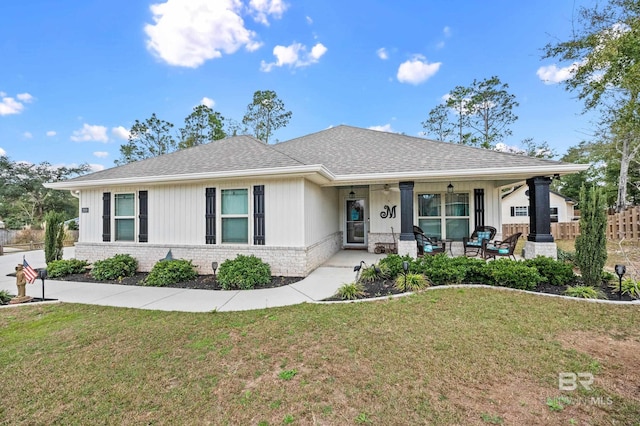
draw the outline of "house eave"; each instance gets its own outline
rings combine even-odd
[[[588,169],[589,164],[566,164],[532,167],[502,167],[494,169],[460,169],[456,170],[418,171],[345,175],[338,175],[325,185],[330,186],[335,186],[377,183],[389,183],[401,181],[440,182],[454,180],[462,181],[477,180],[498,181],[506,183],[522,181],[534,176],[559,176],[576,173]]]
[[[218,181],[243,178],[280,178],[303,177],[323,186],[335,178],[323,165],[305,165],[303,166],[261,169],[252,169],[232,171],[184,174],[104,179],[81,181],[65,181],[45,183],[45,187],[53,189],[66,190],[77,190],[86,188],[112,186],[151,185],[158,185],[174,183],[191,183],[214,180]]]

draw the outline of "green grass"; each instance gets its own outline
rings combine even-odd
[[[235,313],[176,313],[69,304],[27,306],[0,310],[0,372],[3,378],[0,424],[284,424],[500,424],[568,424],[572,418],[582,424],[608,423],[633,424],[640,409],[640,398],[622,393],[614,384],[628,379],[629,366],[598,359],[565,343],[567,333],[640,341],[640,318],[636,306],[605,305],[485,289],[437,289],[400,299],[364,303],[321,305],[312,304]],[[592,390],[567,395],[573,398],[606,397],[614,401],[607,406],[572,404],[557,412],[550,409],[547,402],[563,393],[558,390],[558,373],[592,371],[598,365]]]

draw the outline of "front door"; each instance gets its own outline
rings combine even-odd
[[[345,227],[345,245],[350,246],[366,246],[366,213],[365,209],[366,201],[365,199],[348,199],[346,202],[346,207],[345,212],[346,216]]]

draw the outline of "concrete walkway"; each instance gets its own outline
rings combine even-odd
[[[199,312],[220,311],[239,311],[316,302],[333,295],[342,284],[352,282],[356,276],[352,268],[362,260],[369,264],[374,263],[386,256],[353,250],[339,252],[304,279],[294,284],[271,289],[224,291],[199,290],[87,283],[52,280],[45,280],[44,295],[46,299],[55,299],[64,302],[168,311]],[[0,257],[0,290],[6,290],[13,294],[17,293],[15,278],[6,275],[14,272],[17,264],[22,262],[23,256],[34,269],[46,267],[43,250],[32,251],[6,254]],[[27,295],[37,298],[42,298],[42,282],[38,278],[33,285],[27,284]],[[65,248],[64,258],[69,259],[74,257],[76,251],[72,248]]]

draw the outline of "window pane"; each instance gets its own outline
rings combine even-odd
[[[441,216],[441,198],[440,194],[420,194],[418,198],[419,216]]]
[[[469,235],[469,219],[446,219],[446,234],[447,238],[458,241]]]
[[[135,237],[135,226],[134,219],[115,219],[115,237],[116,241],[134,241]]]
[[[248,244],[248,218],[222,218],[222,243],[239,243]]]
[[[447,194],[446,199],[446,216],[469,216],[469,193],[455,193],[453,194]]]
[[[115,216],[135,216],[135,198],[133,193],[129,194],[115,194]]]
[[[424,231],[425,235],[431,237],[435,237],[439,239],[442,237],[441,224],[441,219],[419,219],[419,227]]]
[[[248,189],[236,189],[232,190],[221,190],[222,204],[221,211],[223,215],[226,214],[248,214]]]

